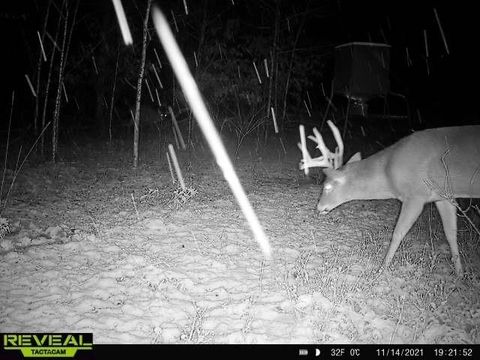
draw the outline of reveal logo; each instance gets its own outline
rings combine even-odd
[[[49,358],[60,357],[64,358],[69,357],[73,358],[78,350],[92,350],[93,342],[93,334],[85,333],[80,334],[78,333],[46,334],[39,333],[31,334],[2,334],[2,346],[4,350],[20,350],[23,356],[28,358],[37,357]]]

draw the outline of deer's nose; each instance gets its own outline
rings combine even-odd
[[[317,211],[321,214],[323,215],[329,213],[331,209],[327,208],[329,207],[318,205],[317,207]]]

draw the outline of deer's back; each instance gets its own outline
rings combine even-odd
[[[446,193],[450,193],[454,197],[480,197],[480,126],[465,126],[430,129],[417,132],[401,140],[395,144],[384,150],[385,174],[398,198],[402,201],[410,197],[424,197],[426,202],[441,200]]]

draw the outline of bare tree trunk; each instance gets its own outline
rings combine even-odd
[[[64,62],[66,47],[67,32],[69,16],[68,3],[64,2],[65,10],[64,26],[62,44],[60,55],[59,67],[58,74],[58,83],[56,96],[55,103],[55,107],[53,116],[52,139],[52,162],[56,162],[56,157],[58,142],[59,119],[61,103],[61,97],[63,82],[64,66]]]
[[[266,113],[266,117],[269,118],[272,116],[270,108],[273,107],[276,113],[277,95],[276,97],[277,81],[277,62],[278,58],[277,53],[279,30],[280,12],[278,2],[276,2],[275,10],[274,29],[274,33],[272,45],[272,49],[270,53],[270,57],[269,82],[268,97]],[[265,131],[267,131],[268,127],[265,123]]]
[[[204,44],[207,25],[208,23],[207,14],[208,16],[207,10],[207,6],[208,0],[203,0],[202,5],[202,22],[201,20],[199,39],[197,49],[197,56],[200,62],[202,48]]]
[[[116,65],[115,69],[113,86],[111,99],[110,103],[109,120],[109,141],[111,144],[112,138],[112,119],[114,104],[114,98],[116,86],[117,77],[118,69],[119,52],[119,48],[117,46],[117,54]]]
[[[57,153],[59,130],[59,124],[62,99],[62,87],[64,90],[64,76],[67,59],[76,17],[79,5],[79,1],[78,0],[74,11],[73,20],[71,24],[69,32],[67,31],[69,23],[69,15],[68,2],[64,1],[65,9],[64,28],[61,51],[61,55],[59,63],[58,78],[58,84],[55,102],[55,105],[53,117],[52,142],[52,161],[55,162]]]
[[[279,17],[280,12],[279,11],[278,3],[276,2],[275,16],[274,25],[274,31],[272,45],[272,49],[270,53],[270,64],[271,66],[269,70],[269,81],[268,98],[267,103],[266,116],[269,117],[270,115],[270,108],[272,105],[273,99],[272,99],[274,95],[273,92],[274,81],[276,81],[274,68],[276,67],[275,63],[276,59],[277,48]]]
[[[34,125],[34,135],[37,136],[38,134],[38,120],[39,114],[40,92],[41,77],[42,59],[43,55],[42,53],[42,49],[39,49],[39,54],[37,66],[36,89],[36,93],[37,95],[35,99],[34,120],[33,119]],[[45,39],[46,28],[49,16],[51,1],[49,1],[46,10],[44,22],[40,41],[43,43],[44,37]]]
[[[275,26],[274,45],[273,49],[272,60],[272,64],[271,75],[274,81],[273,86],[274,86],[273,91],[273,107],[276,115],[277,114],[278,100],[278,66],[279,61],[278,60],[279,56],[278,51],[279,36],[279,32],[281,17],[279,3],[276,1]],[[283,120],[282,123],[283,125]]]
[[[62,17],[60,15],[58,18],[57,27],[54,40],[54,46],[52,47],[52,51],[50,59],[48,75],[47,76],[47,80],[44,97],[44,102],[42,114],[42,129],[45,129],[46,123],[46,115],[48,106],[48,102],[50,87],[51,80],[53,69],[54,60],[56,51],[56,45],[57,41],[60,30],[61,21]],[[45,153],[45,136],[42,135],[40,142],[40,151],[43,157]]]
[[[286,115],[286,109],[288,93],[289,92],[290,80],[291,75],[297,46],[301,33],[303,29],[308,11],[306,8],[303,15],[300,23],[298,27],[297,31],[292,50],[291,56],[287,73],[287,77],[285,86],[285,90],[283,99],[283,103],[282,122],[284,122]],[[307,2],[307,9],[309,5]]]
[[[133,162],[133,167],[137,169],[138,163],[138,150],[139,134],[140,112],[141,99],[143,79],[144,78],[145,66],[147,44],[148,26],[149,17],[151,6],[152,0],[148,0],[147,8],[143,26],[142,55],[139,74],[137,83],[136,106],[134,120],[134,144],[133,153],[134,157]]]

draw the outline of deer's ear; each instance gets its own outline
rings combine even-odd
[[[333,178],[337,172],[337,171],[331,168],[322,168],[322,170],[326,177],[331,178]]]
[[[361,160],[361,156],[360,152],[358,152],[354,154],[347,162],[347,164],[350,163],[354,162],[359,161]]]

